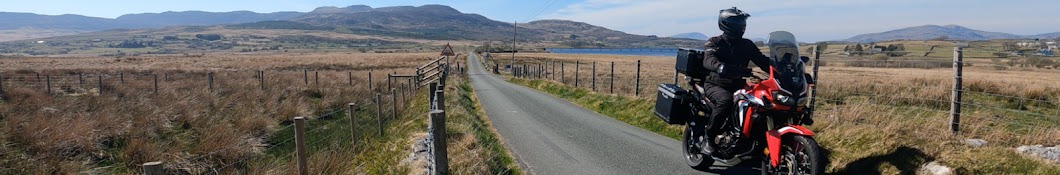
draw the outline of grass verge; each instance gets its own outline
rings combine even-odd
[[[1046,161],[1026,157],[1016,154],[1011,148],[993,145],[979,148],[970,147],[952,139],[938,139],[942,137],[909,137],[923,135],[940,135],[937,130],[927,129],[923,125],[932,123],[936,119],[945,117],[945,113],[920,109],[916,107],[898,107],[868,103],[860,103],[856,99],[841,103],[825,103],[819,112],[818,123],[809,127],[817,133],[816,139],[823,147],[831,163],[828,167],[828,172],[836,174],[918,174],[919,167],[934,160],[953,168],[957,174],[1060,174],[1060,166]],[[667,125],[657,119],[653,113],[654,99],[633,98],[593,92],[583,88],[575,88],[550,81],[509,78],[507,81],[536,89],[567,100],[575,104],[638,127],[679,140],[680,127]],[[835,119],[835,116],[862,116],[855,120],[847,119]],[[821,114],[827,113],[833,116]]]
[[[447,106],[447,133],[449,137],[449,151],[453,174],[510,174],[517,175],[522,173],[500,140],[481,107],[470,83],[465,77],[450,79],[451,85],[446,88],[446,93],[450,94],[446,100]]]
[[[427,89],[423,88],[416,96],[409,100],[397,118],[392,118],[385,112],[383,121],[384,134],[379,134],[375,106],[363,106],[356,110],[358,144],[355,150],[350,147],[350,118],[347,113],[338,113],[334,115],[306,121],[306,138],[310,172],[325,174],[419,174],[420,169],[413,163],[406,160],[412,150],[412,146],[426,133],[428,108]],[[472,88],[466,78],[454,77],[449,80],[451,85],[446,88],[446,105],[448,145],[450,172],[454,174],[522,174],[490,125],[478,103]],[[281,167],[277,171],[247,172],[253,174],[274,174],[293,173],[294,156],[293,128],[287,127],[276,132],[269,138],[271,147],[265,151],[270,157],[258,161],[255,165]]]
[[[679,126],[666,124],[660,121],[655,115],[653,111],[654,105],[654,101],[645,99],[597,93],[591,91],[583,88],[574,88],[551,81],[541,80],[531,80],[516,78],[509,78],[508,81],[514,83],[530,87],[556,96],[567,100],[582,107],[619,120],[629,124],[635,126],[675,139],[680,139],[683,128]]]

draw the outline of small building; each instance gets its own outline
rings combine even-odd
[[[1037,42],[1020,42],[1016,44],[1018,45],[1016,46],[1023,47],[1038,47],[1040,44]]]
[[[47,42],[45,41],[37,41],[34,43],[39,44],[43,44]]]
[[[1046,56],[1050,57],[1054,56],[1052,49],[1038,49],[1036,54],[1034,55],[1041,56]]]

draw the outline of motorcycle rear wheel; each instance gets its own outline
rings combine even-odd
[[[693,136],[692,132],[695,128],[690,125],[686,125],[682,141],[683,145],[683,154],[685,158],[687,164],[692,168],[698,170],[705,171],[710,169],[708,168],[714,164],[714,160],[709,153],[702,153],[701,148],[693,140],[695,136]],[[703,132],[702,128],[699,132]]]

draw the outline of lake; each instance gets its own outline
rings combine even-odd
[[[546,50],[552,53],[563,54],[597,54],[620,55],[645,56],[660,56],[675,57],[677,53],[678,49],[676,48],[546,48]]]

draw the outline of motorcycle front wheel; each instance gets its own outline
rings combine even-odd
[[[713,158],[711,158],[709,153],[702,153],[701,149],[699,145],[697,145],[698,142],[694,140],[696,136],[692,133],[697,128],[690,125],[686,125],[682,141],[683,145],[683,153],[687,164],[694,169],[704,171],[709,169],[712,165],[714,161]],[[699,129],[698,132],[703,132],[703,129]]]
[[[770,163],[769,157],[764,157],[762,163],[761,168],[762,174],[803,175],[824,175],[824,156],[820,154],[820,146],[812,138],[800,135],[796,135],[782,140],[780,159],[777,167],[772,167]]]

